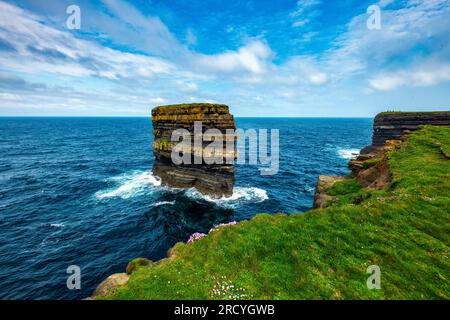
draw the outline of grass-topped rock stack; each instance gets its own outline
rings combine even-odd
[[[236,155],[235,148],[235,135],[227,134],[226,129],[235,129],[234,117],[229,112],[228,106],[219,104],[204,104],[184,104],[155,107],[152,111],[152,118],[154,133],[154,141],[153,145],[155,157],[153,173],[161,178],[164,185],[179,188],[189,188],[194,187],[202,193],[217,198],[232,195],[234,183],[234,165],[226,161],[229,156],[233,161]],[[223,164],[208,164],[203,161],[199,164],[195,164],[195,157],[200,158],[208,156],[207,152],[212,149],[205,148],[215,139],[203,135],[203,142],[200,147],[194,146],[194,125],[197,121],[202,123],[202,133],[209,129],[218,129],[223,135],[223,149],[219,150],[223,157]],[[189,152],[192,164],[183,164],[177,165],[173,163],[171,156],[173,148],[179,143],[171,141],[172,133],[177,129],[185,129],[190,132],[192,144],[190,149],[183,149],[182,154]],[[225,149],[227,140],[233,141],[234,146],[229,153]]]

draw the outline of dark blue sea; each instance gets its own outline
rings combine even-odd
[[[347,162],[351,155],[371,142],[372,119],[327,119],[311,118],[285,119],[237,118],[237,127],[244,129],[280,129],[280,170],[276,176],[260,176],[259,166],[237,165],[235,193],[231,198],[213,201],[192,190],[183,191],[161,187],[151,171],[153,160],[151,118],[0,118],[0,299],[78,299],[90,296],[96,285],[112,273],[123,272],[128,262],[137,257],[146,257],[154,261],[165,257],[167,250],[177,242],[187,240],[193,232],[203,232],[220,223],[248,219],[258,213],[301,213],[311,208],[317,176],[321,174],[348,174]],[[66,270],[69,265],[78,265],[82,269],[81,290],[68,290],[66,286],[67,275]]]

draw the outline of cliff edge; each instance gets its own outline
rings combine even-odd
[[[372,142],[371,145],[361,150],[361,154],[371,153],[376,149],[383,146],[387,140],[399,140],[403,135],[413,131],[418,130],[421,125],[446,126],[450,126],[450,111],[441,111],[437,112],[384,112],[380,113],[374,118]]]
[[[321,175],[318,179],[313,205],[313,208],[324,208],[333,204],[336,200],[336,192],[333,186],[338,182],[345,182],[341,187],[352,188],[352,183],[362,187],[376,190],[385,189],[389,187],[392,181],[388,161],[389,154],[399,148],[402,142],[406,141],[410,133],[419,129],[424,125],[443,126],[450,126],[450,112],[446,111],[439,112],[384,112],[377,115],[374,120],[372,141],[371,145],[366,147],[361,150],[360,155],[350,161],[348,165],[351,171],[351,175],[347,177]],[[356,199],[356,204],[360,200]]]

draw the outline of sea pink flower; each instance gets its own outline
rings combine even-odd
[[[188,244],[200,239],[206,236],[206,234],[202,233],[196,233],[192,234],[187,242]]]
[[[213,227],[208,233],[208,234],[219,229],[220,228],[235,225],[238,223],[235,221],[230,221],[232,222],[220,224]],[[187,242],[189,244],[206,236],[207,236],[207,234],[201,233],[196,233],[192,234]]]
[[[210,233],[219,229],[219,228],[235,225],[238,223],[236,221],[232,221],[228,223],[223,223],[215,226],[208,232]]]

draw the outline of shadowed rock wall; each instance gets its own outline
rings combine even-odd
[[[377,115],[374,120],[373,130],[372,145],[365,148],[360,152],[363,154],[370,153],[376,148],[383,146],[387,140],[399,140],[404,134],[418,129],[420,125],[433,125],[437,126],[446,125],[450,125],[450,111],[443,111],[441,112],[385,112]]]

